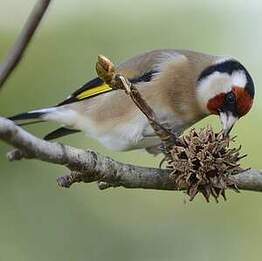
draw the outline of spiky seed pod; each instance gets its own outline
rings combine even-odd
[[[225,138],[222,133],[215,133],[210,126],[197,131],[193,128],[189,133],[178,138],[177,145],[173,146],[170,151],[166,152],[167,158],[167,168],[171,170],[171,177],[180,189],[185,189],[191,201],[200,191],[209,203],[210,196],[213,196],[217,202],[220,195],[226,200],[225,191],[228,187],[233,188],[237,191],[237,186],[229,177],[241,171],[239,160],[247,155],[240,156],[240,148],[230,148],[230,142],[234,141],[234,138]]]

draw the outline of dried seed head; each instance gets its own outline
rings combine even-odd
[[[234,141],[234,138],[225,138],[222,133],[214,133],[211,127],[209,126],[198,131],[191,129],[190,133],[178,138],[177,145],[174,146],[166,153],[167,157],[167,168],[171,170],[171,177],[179,188],[186,189],[186,191],[191,201],[199,192],[203,194],[207,201],[209,201],[210,196],[213,196],[217,202],[220,195],[225,199],[225,191],[228,187],[233,188],[238,191],[235,183],[230,179],[230,175],[234,175],[240,171],[239,161],[242,157],[240,154],[240,147],[239,149],[229,147],[230,142]]]

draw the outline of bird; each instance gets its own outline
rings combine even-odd
[[[138,90],[155,113],[160,124],[169,128],[174,133],[180,135],[188,128],[197,122],[210,115],[215,115],[219,116],[224,134],[228,135],[236,122],[250,111],[254,100],[255,90],[253,79],[245,67],[236,59],[230,56],[213,55],[189,50],[165,49],[159,49],[142,53],[127,60],[116,66],[116,72],[127,78]],[[44,140],[51,140],[82,131],[88,136],[98,141],[106,148],[117,151],[126,151],[138,149],[143,149],[152,154],[157,154],[161,152],[161,141],[150,125],[147,119],[126,94],[121,90],[115,90],[97,76],[86,83],[57,105],[41,109],[18,114],[9,118],[18,124],[25,125],[45,121],[57,122],[61,127],[46,135]]]

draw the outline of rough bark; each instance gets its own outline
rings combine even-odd
[[[65,166],[71,171],[71,174],[58,178],[58,185],[65,187],[70,187],[73,183],[80,182],[84,182],[88,183],[97,181],[101,189],[120,186],[127,188],[136,188],[166,190],[176,190],[178,189],[171,178],[168,170],[162,169],[142,167],[118,162],[108,157],[105,157],[94,151],[77,149],[63,144],[50,142],[45,141],[36,137],[17,126],[10,120],[0,117],[0,139],[13,146],[18,149],[8,153],[9,160],[19,160],[23,158],[36,159]],[[239,189],[258,191],[262,191],[262,172],[257,170],[252,169],[233,176],[232,177],[236,182]]]

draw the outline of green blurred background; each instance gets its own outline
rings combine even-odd
[[[55,178],[66,173],[66,168],[32,160],[10,163],[5,159],[5,153],[11,148],[0,142],[0,260],[132,260],[177,260],[181,261],[194,260],[261,260],[261,244],[262,222],[261,194],[252,192],[228,193],[228,202],[213,203],[207,204],[200,195],[192,202],[184,203],[185,194],[174,192],[133,190],[118,188],[100,192],[94,184],[83,184],[75,185],[69,190],[57,188]],[[226,1],[185,1],[165,0],[159,1],[139,0],[98,0],[94,1],[74,0],[56,0],[51,6],[22,63],[10,79],[0,95],[1,115],[11,115],[18,112],[53,105],[68,95],[76,88],[95,75],[94,66],[98,54],[105,54],[117,62],[146,50],[158,48],[183,48],[218,54],[228,54],[239,58],[253,75],[257,88],[255,105],[247,117],[239,122],[234,131],[248,156],[242,163],[244,167],[261,168],[262,97],[260,87],[262,80],[261,72],[262,62],[262,2],[238,0]],[[35,1],[31,0],[0,0],[0,57],[3,61],[10,46],[14,41]],[[77,135],[61,140],[76,147],[95,149],[118,160],[149,166],[157,166],[159,159],[150,156],[141,151],[126,153],[117,153],[108,151],[82,135]],[[27,128],[35,134],[41,137],[55,125],[47,124]],[[218,129],[218,119],[210,117],[197,126],[202,126],[211,122]]]

